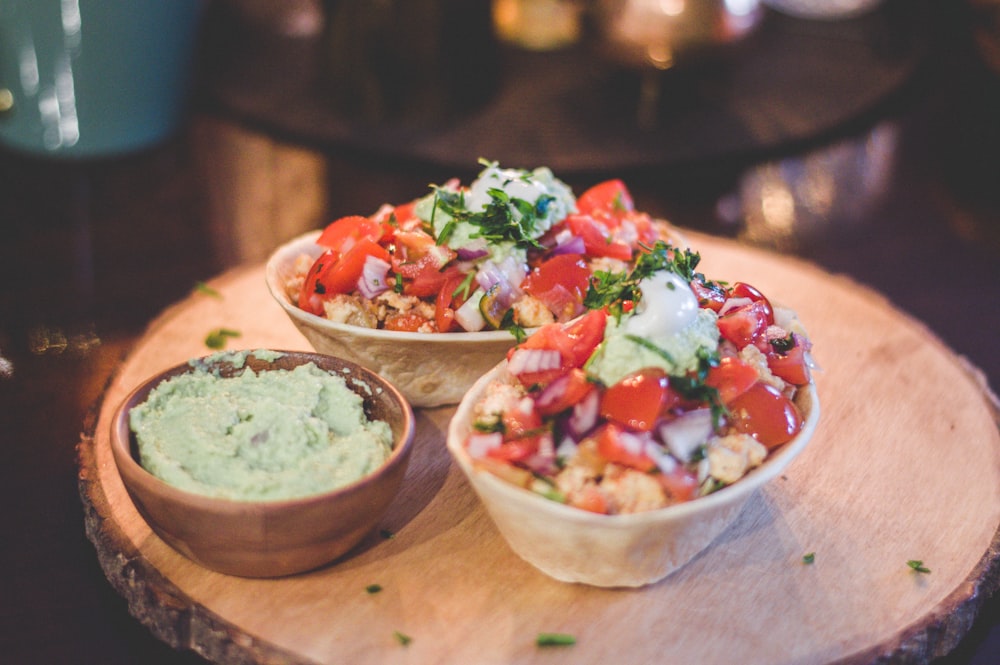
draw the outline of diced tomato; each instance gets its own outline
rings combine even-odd
[[[598,487],[591,485],[586,485],[580,490],[574,493],[569,502],[574,507],[591,512],[601,514],[606,514],[610,511],[607,499]]]
[[[582,303],[588,289],[591,276],[591,272],[581,254],[565,254],[555,256],[547,260],[530,272],[521,284],[523,290],[543,302],[556,318],[561,321],[570,319],[582,312],[583,307]]]
[[[298,304],[299,308],[316,315],[323,315],[322,301],[326,290],[317,284],[317,275],[335,262],[339,256],[339,252],[328,248],[313,263],[308,272],[299,293]]]
[[[803,424],[801,413],[791,400],[775,388],[767,384],[758,383],[728,404],[731,424],[738,431],[750,434],[770,450],[791,440],[801,429]]]
[[[538,452],[542,436],[548,436],[548,431],[543,425],[541,415],[534,409],[532,400],[523,400],[512,408],[506,410],[502,416],[502,423],[504,430],[504,442],[497,448],[491,449],[487,454],[492,457],[509,461],[522,461]]]
[[[697,493],[698,485],[697,474],[679,463],[672,472],[659,474],[656,476],[672,502],[684,502],[694,499]]]
[[[760,348],[765,348],[767,344],[764,338],[768,325],[768,315],[771,307],[762,301],[756,301],[720,316],[717,322],[722,337],[732,342],[740,349],[750,344],[754,344]]]
[[[614,239],[610,236],[608,228],[589,215],[576,214],[568,216],[565,223],[572,233],[580,237],[583,241],[586,254],[592,257],[608,257],[627,261],[632,258],[632,249],[628,244]]]
[[[644,448],[649,439],[648,434],[629,432],[614,422],[603,425],[595,434],[598,454],[607,461],[643,471],[651,471],[656,468],[656,464],[646,453]]]
[[[382,226],[377,222],[366,217],[354,215],[340,218],[327,226],[316,241],[319,245],[345,253],[351,249],[356,242],[363,238],[367,238],[377,243],[383,234]]]
[[[768,325],[774,324],[774,317],[773,308],[769,300],[756,288],[744,282],[736,282],[731,289],[732,297],[747,298],[756,303],[763,303]]]
[[[577,200],[577,209],[580,214],[594,216],[598,216],[602,213],[607,213],[615,217],[619,217],[634,210],[633,200],[624,182],[619,179],[611,179],[593,186],[583,192]]]
[[[603,417],[635,431],[648,431],[652,430],[664,408],[669,382],[666,372],[658,368],[644,368],[628,375],[605,390],[601,398],[599,413]]]
[[[392,255],[391,262],[394,270],[407,280],[404,285],[403,293],[423,298],[437,294],[443,286],[444,278],[442,271],[449,262],[456,257],[456,253],[445,246],[438,245],[430,235],[421,230],[399,230],[394,234],[395,250]]]
[[[455,311],[466,299],[464,295],[456,292],[463,281],[467,278],[467,274],[462,272],[455,266],[442,273],[442,283],[435,302],[435,320],[438,332],[449,332],[455,323]]]
[[[582,367],[603,339],[607,316],[602,310],[592,310],[570,324],[552,323],[540,328],[517,347],[508,351],[508,361],[517,349],[551,349],[559,352],[562,364],[558,369],[539,372],[529,372],[518,374],[518,378],[523,385],[546,384],[571,369]]]
[[[778,352],[773,350],[767,354],[767,360],[768,366],[773,374],[794,385],[804,385],[810,382],[811,375],[807,360],[805,343],[796,337],[794,346],[786,351]]]
[[[706,384],[717,389],[721,400],[724,404],[728,404],[734,399],[748,390],[758,381],[758,374],[756,368],[735,357],[726,357],[721,359],[718,365],[710,369],[706,378]]]
[[[428,318],[412,310],[407,312],[400,312],[389,314],[386,317],[384,325],[385,329],[389,330],[405,332],[419,332],[421,328],[431,322]]]
[[[340,293],[349,293],[356,290],[358,281],[362,274],[365,262],[368,256],[374,256],[386,261],[390,258],[388,252],[376,242],[366,237],[362,237],[356,241],[350,249],[340,255],[336,261],[326,264],[325,269],[316,274],[316,282],[323,287],[324,291],[328,296]]]
[[[366,237],[360,237],[345,254],[332,249],[327,250],[316,259],[308,272],[299,295],[299,307],[314,314],[321,315],[323,311],[322,301],[336,294],[349,293],[356,290],[367,256],[375,256],[383,260],[389,261],[389,253],[377,243]]]
[[[545,389],[534,395],[536,411],[543,416],[555,415],[572,407],[584,400],[591,392],[597,389],[595,385],[589,381],[584,371],[579,368],[573,368],[548,384]]]
[[[727,298],[726,291],[714,283],[706,284],[696,278],[689,283],[698,300],[700,308],[709,309],[717,312],[721,309]]]
[[[519,439],[506,440],[499,446],[488,451],[487,456],[491,458],[503,460],[509,462],[517,462],[526,460],[539,451],[539,436],[532,436]]]

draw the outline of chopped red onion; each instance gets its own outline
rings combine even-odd
[[[570,254],[584,254],[586,250],[582,237],[572,234],[567,228],[556,235],[556,243],[551,252],[552,255]]]
[[[389,286],[387,279],[388,272],[391,267],[389,263],[373,255],[366,256],[362,274],[358,281],[358,289],[362,296],[370,299],[388,290]]]
[[[464,260],[471,260],[486,257],[489,253],[487,242],[484,238],[478,238],[473,240],[467,245],[455,249],[459,259]]]

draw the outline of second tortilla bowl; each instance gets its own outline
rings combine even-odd
[[[468,480],[501,534],[515,553],[544,573],[558,580],[602,587],[639,587],[660,581],[689,562],[735,521],[744,505],[757,490],[782,473],[805,448],[815,431],[820,411],[815,385],[811,383],[799,389],[795,402],[803,415],[803,427],[793,439],[773,451],[761,465],[733,484],[706,496],[655,510],[619,515],[607,515],[592,513],[551,500],[527,489],[514,485],[475,465],[464,444],[472,426],[475,406],[492,382],[503,376],[507,370],[505,360],[478,380],[461,402],[449,426],[447,441],[449,452]]]

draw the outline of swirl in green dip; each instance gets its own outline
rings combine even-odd
[[[143,403],[130,410],[130,426],[137,439],[141,465],[160,479],[175,487],[207,496],[247,501],[292,499],[326,492],[349,484],[373,472],[385,462],[391,452],[393,437],[388,423],[366,419],[362,398],[348,387],[344,379],[308,363],[289,370],[254,371],[248,368],[228,379],[195,364],[194,371],[171,378],[157,386]]]

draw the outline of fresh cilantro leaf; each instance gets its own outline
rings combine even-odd
[[[204,282],[200,281],[196,283],[195,288],[196,291],[212,297],[222,299],[221,293]]]
[[[809,552],[804,555],[802,559],[803,563],[808,565],[809,564],[813,564],[815,560],[815,552]]]
[[[401,631],[393,631],[393,635],[397,641],[403,646],[409,645],[412,641],[412,637],[401,632]]]
[[[225,348],[227,338],[231,338],[240,337],[241,333],[238,331],[224,328],[220,328],[209,333],[204,342],[207,347],[216,350]]]
[[[365,589],[368,594],[375,594],[380,592],[384,589],[381,585],[376,583],[377,584],[372,584],[368,585]]]
[[[906,565],[914,571],[920,573],[929,573],[932,571],[925,566],[923,560],[909,560]]]
[[[536,638],[536,645],[540,647],[559,646],[570,646],[576,644],[576,638],[572,635],[564,633],[550,633],[544,632],[538,634]]]

